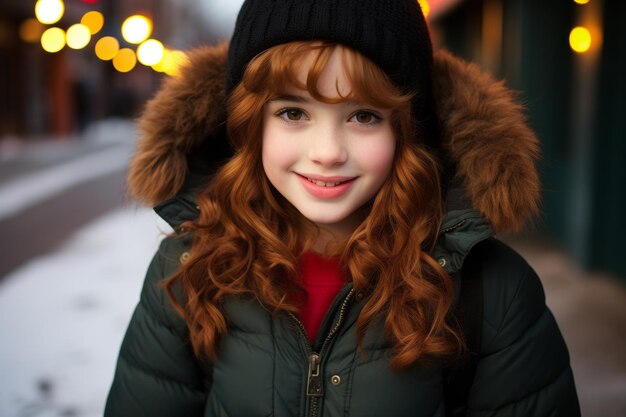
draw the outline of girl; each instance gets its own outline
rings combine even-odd
[[[537,210],[539,187],[535,166],[537,143],[509,92],[476,69],[441,51],[433,55],[425,21],[415,0],[246,0],[229,45],[193,51],[181,77],[169,81],[148,107],[139,124],[144,134],[130,172],[130,191],[153,206],[177,231],[164,240],[149,269],[141,298],[124,340],[105,412],[106,416],[443,416],[447,415],[536,416],[578,416],[579,410],[566,347],[545,302],[541,285],[533,271],[514,251],[491,237],[495,231],[515,230]],[[476,371],[461,402],[448,396],[450,371],[472,363]],[[480,283],[476,309],[455,307],[469,275]],[[468,360],[468,342],[479,337],[478,357]],[[478,336],[460,323],[481,320]]]

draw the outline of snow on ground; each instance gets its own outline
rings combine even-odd
[[[109,386],[112,380],[118,350],[126,327],[138,298],[144,274],[161,238],[172,229],[149,210],[126,208],[105,216],[78,232],[56,252],[34,260],[0,281],[0,417],[50,416],[83,417],[101,416]]]

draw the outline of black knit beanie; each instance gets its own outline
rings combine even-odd
[[[417,121],[426,123],[433,118],[431,73],[432,69],[432,48],[427,25],[417,0],[246,0],[239,13],[229,49],[226,88],[227,95],[240,82],[247,65],[256,55],[276,45],[299,40],[320,40],[339,43],[358,51],[378,65],[404,93],[414,93],[413,112]]]

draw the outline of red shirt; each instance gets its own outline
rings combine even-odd
[[[325,258],[313,252],[308,252],[303,255],[301,262],[301,284],[306,293],[306,297],[301,305],[300,316],[299,318],[304,327],[311,342],[314,341],[324,318],[333,301],[338,293],[345,284],[345,281],[340,272],[339,263],[338,258]]]

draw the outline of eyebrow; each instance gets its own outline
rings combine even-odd
[[[301,103],[307,103],[310,101],[307,98],[302,96],[290,94],[279,94],[269,100],[272,101],[287,101]]]
[[[284,101],[300,103],[308,103],[312,100],[306,97],[292,94],[288,94],[278,94],[269,101]],[[362,106],[366,104],[360,100],[356,99],[349,99],[340,103],[352,106]]]

